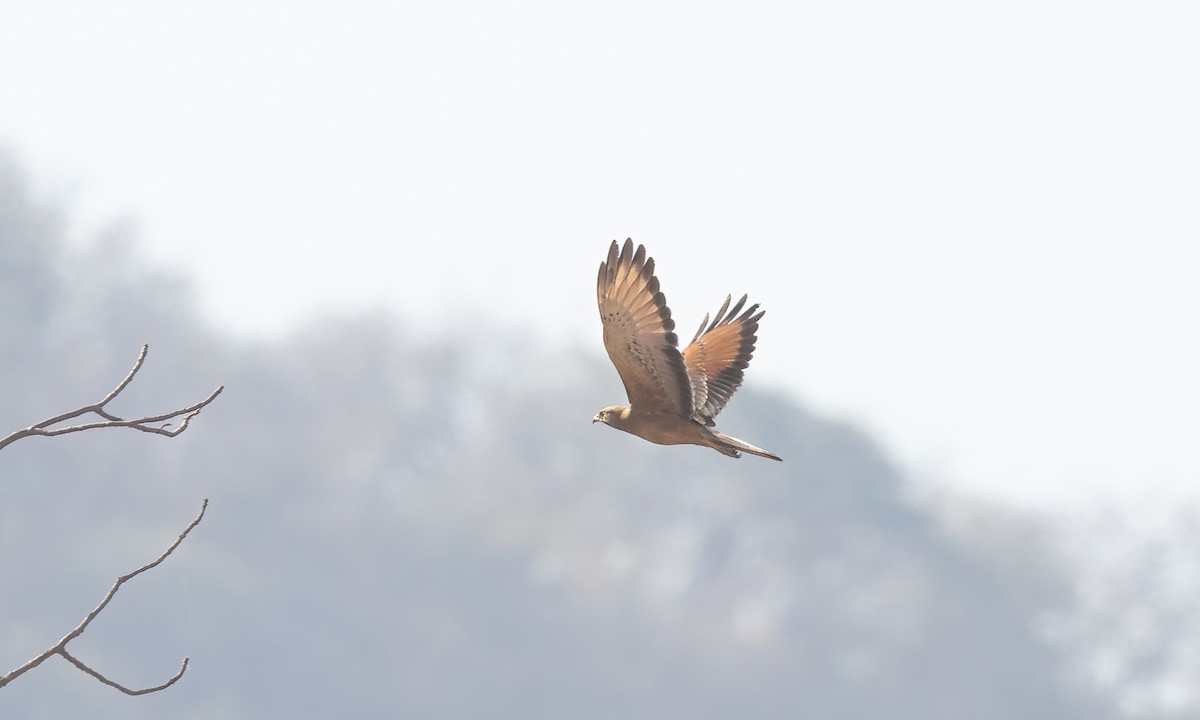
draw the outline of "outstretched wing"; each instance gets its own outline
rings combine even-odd
[[[643,411],[674,413],[686,418],[692,415],[691,385],[680,353],[671,315],[654,273],[654,260],[646,257],[645,247],[639,245],[635,253],[631,239],[627,239],[619,254],[616,241],[612,241],[606,261],[600,264],[597,287],[598,303],[602,321],[605,347],[625,386],[630,405]]]
[[[716,415],[722,410],[741,383],[755,346],[758,321],[766,312],[757,312],[757,303],[741,313],[747,298],[745,294],[733,308],[729,308],[731,297],[727,297],[711,324],[706,314],[692,342],[683,352],[683,359],[691,384],[694,401],[693,418],[711,426]]]

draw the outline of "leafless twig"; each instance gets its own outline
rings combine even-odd
[[[135,363],[125,378],[107,395],[97,403],[55,416],[15,432],[0,440],[0,450],[19,439],[32,436],[49,437],[99,428],[126,427],[145,432],[173,437],[183,432],[193,418],[222,392],[223,386],[217,388],[206,398],[200,402],[182,409],[163,414],[135,419],[124,419],[107,411],[106,405],[115,398],[129,385],[144,363],[148,350],[148,345],[143,345]],[[101,420],[72,425],[54,427],[62,423],[79,418],[88,414],[96,414]],[[177,426],[171,427],[170,419],[182,418]]]
[[[110,680],[81,661],[68,652],[66,645],[81,635],[112,599],[124,583],[142,573],[155,567],[164,561],[184,540],[193,528],[201,522],[209,501],[205,499],[198,514],[187,526],[170,546],[158,558],[130,573],[119,577],[102,600],[80,623],[53,646],[9,673],[0,677],[0,689],[29,670],[36,667],[53,655],[59,655],[79,669],[103,683],[130,695],[142,695],[162,690],[172,685],[182,677],[187,668],[189,659],[185,657],[178,672],[161,685],[139,689],[132,689]]]
[[[47,419],[15,432],[0,440],[0,450],[20,439],[32,436],[49,437],[99,428],[126,427],[145,432],[173,437],[183,432],[193,418],[222,392],[223,386],[217,388],[203,401],[179,410],[163,414],[132,419],[124,419],[109,412],[106,406],[131,383],[142,366],[148,353],[148,345],[143,345],[135,363],[124,379],[100,401]],[[161,685],[139,689],[132,689],[111,680],[87,665],[68,651],[67,646],[72,640],[80,636],[109,603],[123,584],[138,575],[159,565],[180,545],[190,532],[203,518],[209,501],[205,499],[198,514],[171,545],[158,558],[130,573],[119,577],[99,604],[86,616],[82,622],[50,648],[9,673],[0,677],[0,689],[54,655],[59,655],[79,669],[103,683],[130,695],[139,695],[156,692],[172,685],[182,677],[189,664],[186,656],[178,672]],[[93,413],[101,419],[73,425],[63,424]],[[174,428],[169,421],[180,419]]]

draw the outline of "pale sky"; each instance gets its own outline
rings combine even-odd
[[[482,319],[539,328],[544,340],[602,347],[594,299],[594,275],[611,239],[630,236],[648,246],[681,329],[686,334],[729,293],[747,292],[767,309],[748,386],[784,389],[822,413],[862,423],[916,476],[974,495],[1042,508],[1200,499],[1200,5],[1191,2],[633,3],[0,2],[0,141],[18,154],[44,191],[77,214],[81,236],[115,220],[135,220],[149,257],[193,276],[213,320],[248,337],[286,332],[314,310],[387,306],[429,328],[453,328],[469,339]]]

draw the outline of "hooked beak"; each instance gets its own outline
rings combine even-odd
[[[596,422],[601,422],[601,418],[600,414],[596,414],[593,418],[592,422],[593,422],[594,425]]]

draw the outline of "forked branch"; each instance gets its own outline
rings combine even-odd
[[[148,353],[148,345],[143,345],[135,363],[125,378],[100,401],[47,419],[17,431],[0,440],[0,450],[20,439],[32,436],[49,437],[99,428],[126,427],[145,432],[173,437],[183,432],[193,418],[222,392],[223,386],[218,387],[205,399],[193,405],[164,414],[131,419],[122,418],[109,412],[106,407],[115,398],[130,384],[142,366]],[[101,419],[72,425],[61,425],[93,413]],[[178,425],[172,427],[172,421],[179,419]]]
[[[66,648],[70,642],[84,633],[90,624],[105,608],[124,584],[138,575],[159,565],[182,543],[187,535],[202,521],[209,500],[205,499],[198,514],[187,526],[176,539],[158,558],[126,575],[119,576],[101,601],[80,623],[53,646],[9,673],[0,677],[0,689],[13,680],[39,665],[53,655],[59,655],[79,669],[103,683],[130,695],[140,695],[155,692],[171,686],[181,678],[186,670],[189,659],[185,657],[178,672],[165,682],[157,686],[138,689],[132,689],[109,679],[74,656]]]
[[[143,345],[134,365],[122,381],[100,401],[47,419],[23,429],[14,432],[0,440],[0,450],[20,439],[32,436],[49,437],[99,428],[126,427],[145,432],[173,437],[183,432],[193,418],[222,392],[223,386],[219,387],[201,402],[168,413],[127,420],[110,412],[107,407],[133,380],[143,365],[148,351],[148,345]],[[71,654],[67,648],[70,642],[81,635],[95,618],[104,610],[125,582],[161,564],[183,541],[204,516],[208,502],[206,498],[197,516],[158,558],[130,573],[119,577],[98,605],[84,618],[82,622],[51,647],[14,670],[0,677],[0,689],[54,655],[59,655],[79,669],[103,683],[130,695],[139,695],[156,692],[172,685],[182,677],[188,666],[188,658],[184,658],[180,669],[164,683],[153,687],[133,689],[111,680]],[[92,414],[100,419],[73,424],[65,424]],[[172,427],[173,421],[179,423]]]

